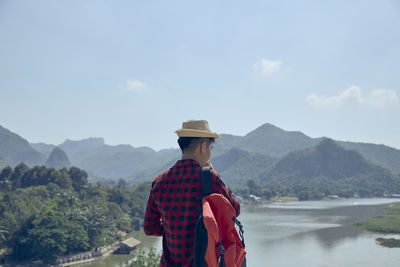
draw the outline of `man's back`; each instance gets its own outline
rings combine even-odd
[[[201,193],[200,174],[201,166],[195,160],[189,159],[179,160],[173,167],[156,177],[153,183],[149,198],[144,224],[144,230],[147,235],[163,235],[163,253],[160,266],[192,266],[193,260],[195,223],[199,214],[199,209],[201,202]],[[227,189],[215,171],[212,171],[212,177],[213,191],[223,194],[231,203],[238,215],[240,211],[239,204],[229,189]]]

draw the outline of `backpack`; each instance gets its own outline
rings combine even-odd
[[[195,226],[194,267],[246,267],[245,249],[243,233],[243,227],[240,222],[236,219],[236,213],[228,199],[221,194],[213,193],[211,178],[211,172],[209,167],[203,167],[200,174],[202,203],[200,206],[200,213]],[[239,227],[240,239],[235,227],[235,223]]]

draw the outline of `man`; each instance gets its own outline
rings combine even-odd
[[[201,204],[201,195],[200,172],[201,168],[205,166],[212,167],[210,159],[213,142],[220,136],[216,133],[211,131],[206,120],[192,120],[183,122],[182,128],[176,131],[179,138],[178,143],[182,151],[182,158],[176,162],[176,164],[166,171],[157,176],[153,182],[147,206],[144,222],[144,232],[148,235],[152,235],[163,236],[163,251],[160,266],[193,266],[195,231],[195,227],[196,221],[199,215],[199,208]],[[219,175],[215,170],[211,170],[211,177],[214,192],[222,194],[230,201],[238,216],[240,212],[240,207],[238,201],[232,193],[221,180]]]

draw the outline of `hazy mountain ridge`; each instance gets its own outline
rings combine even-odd
[[[245,151],[235,148],[233,148],[222,154],[218,156],[213,158],[212,162],[214,167],[219,173],[223,179],[224,182],[229,186],[235,185],[239,185],[243,186],[246,185],[247,180],[257,177],[262,173],[270,169],[273,165],[278,159],[267,155],[262,155]]]
[[[43,164],[45,160],[45,156],[39,152],[33,149],[27,141],[17,134],[10,131],[4,127],[0,126],[0,155],[4,161],[13,166],[17,165],[18,163],[23,162],[31,166],[41,164]]]
[[[261,154],[276,157],[280,157],[285,155],[290,152],[314,146],[321,140],[317,138],[315,139],[309,137],[302,133],[297,131],[285,131],[271,124],[267,123],[252,131],[244,136],[222,135],[215,145],[218,154],[222,151],[222,153],[232,148],[236,148],[253,153]]]
[[[298,131],[285,131],[268,123],[259,127],[245,136],[222,135],[215,145],[216,151],[216,156],[227,151],[232,148],[238,148],[245,151],[277,157],[281,157],[287,155],[288,153],[312,147],[318,144],[324,138],[312,138]],[[367,143],[336,141],[339,144],[348,149],[352,149],[357,151],[368,160],[389,169],[395,173],[400,175],[400,150],[383,145]],[[230,140],[234,140],[234,142],[229,142]],[[221,147],[219,144],[221,142]]]
[[[57,147],[56,145],[47,144],[43,143],[30,143],[31,147],[37,151],[41,153],[47,158],[48,158],[53,150],[53,149]]]
[[[372,162],[373,162],[393,171],[393,172],[400,175],[400,150],[380,144],[379,145],[375,144],[354,142],[337,141],[337,143],[347,149],[352,149],[357,151],[363,155],[367,159]]]
[[[164,164],[169,161],[177,154],[177,150],[162,150],[157,152],[151,148],[143,147],[135,148],[129,145],[118,145],[114,146],[108,145],[103,145],[88,151],[82,151],[71,156],[71,162],[75,165],[88,171],[98,177],[103,177],[113,179],[125,178],[137,175],[139,173],[144,172],[148,169],[154,169]]]
[[[72,158],[82,153],[86,153],[90,151],[92,151],[100,147],[105,145],[105,142],[103,138],[99,137],[91,137],[86,139],[78,140],[73,140],[67,139],[61,144],[57,146],[62,149],[64,151]]]
[[[58,169],[67,168],[71,167],[72,165],[69,160],[67,155],[64,151],[57,147],[55,147],[52,151],[47,160],[45,164],[46,167],[50,167]]]
[[[238,136],[226,134],[221,134],[221,138],[214,145],[212,161],[226,183],[230,185],[236,183],[241,185],[245,184],[247,179],[264,180],[260,178],[273,170],[277,171],[280,165],[291,166],[291,162],[296,160],[296,156],[305,156],[304,153],[310,153],[324,138],[311,138],[298,131],[286,131],[268,123],[243,136]],[[148,147],[140,147],[136,148],[129,145],[111,145],[105,144],[104,138],[94,137],[76,141],[67,140],[58,146],[65,152],[71,164],[86,170],[93,179],[115,180],[122,178],[129,180],[151,180],[162,171],[174,164],[180,156],[180,149],[167,149],[156,151]],[[396,173],[400,173],[400,150],[382,145],[363,143],[337,141],[333,144],[357,150],[363,157],[369,161],[387,168]],[[21,137],[3,128],[2,132],[8,133],[7,138],[1,138],[3,144],[5,139],[16,140],[25,145],[27,154],[22,153],[26,158],[32,153],[40,156],[41,161],[29,160],[28,165],[41,165],[45,163],[45,156],[57,146],[40,143],[28,145],[30,144]],[[9,150],[14,146],[5,146],[0,144],[0,151]],[[17,144],[11,154],[21,150]],[[314,164],[320,164],[319,168],[325,169],[322,161]],[[0,153],[3,158],[3,162],[10,162]],[[32,148],[36,148],[41,154]]]

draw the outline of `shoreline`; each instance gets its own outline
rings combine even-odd
[[[386,236],[386,237],[400,234],[400,203],[394,203],[386,208],[384,215],[370,218],[366,220],[360,221],[352,224],[353,227],[367,231],[373,233]],[[388,238],[380,237],[375,239],[376,243],[382,247],[391,248],[400,248],[400,239],[394,238],[392,237]]]

